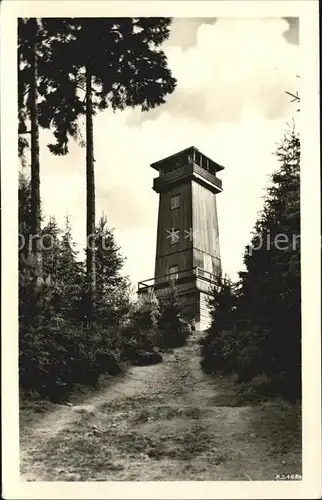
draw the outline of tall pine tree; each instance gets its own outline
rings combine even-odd
[[[65,91],[64,87],[61,94],[54,91],[61,83],[61,63],[52,55],[57,53],[57,47],[62,45],[61,39],[68,37],[67,31],[62,29],[60,34],[55,32],[55,36],[47,30],[41,19],[33,18],[18,18],[18,155],[23,165],[29,163],[26,158],[26,149],[30,148],[30,162],[31,172],[30,183],[31,189],[30,236],[31,246],[30,250],[35,261],[36,277],[36,289],[43,282],[42,277],[41,215],[40,176],[40,154],[39,135],[40,127],[48,124],[48,116],[58,113],[57,108],[62,106],[62,102]],[[55,122],[54,130],[56,134],[65,134],[67,129],[71,135],[78,137],[73,127],[70,123],[73,119],[72,111],[75,107],[75,103],[70,103],[70,111],[64,118]],[[81,113],[78,107],[75,113]]]
[[[243,291],[247,299],[246,305],[248,316],[264,331],[268,332],[267,350],[268,366],[271,375],[284,372],[287,378],[292,380],[294,388],[299,387],[301,375],[300,369],[301,361],[301,286],[300,263],[300,137],[293,127],[286,134],[277,151],[277,157],[281,165],[279,170],[273,174],[271,187],[269,188],[262,216],[256,224],[256,234],[253,239],[252,244],[245,252],[246,273],[240,273]],[[258,245],[258,235],[263,243],[261,248],[256,249]]]
[[[93,117],[97,111],[111,107],[113,110],[139,106],[143,112],[164,103],[166,95],[173,92],[176,82],[167,66],[167,59],[164,52],[158,48],[169,37],[171,18],[84,18],[56,19],[52,18],[41,21],[50,36],[56,36],[53,53],[53,74],[50,78],[53,90],[47,96],[46,109],[52,101],[52,112],[48,112],[42,124],[56,128],[56,144],[50,145],[51,150],[57,154],[67,154],[69,137],[78,135],[78,117],[84,112],[83,101],[85,105],[86,125],[86,180],[87,202],[87,268],[88,292],[90,315],[95,298],[97,275],[95,267],[95,244],[92,240],[95,233],[95,198]],[[56,110],[57,96],[62,94],[64,88],[60,109]],[[84,101],[80,96],[83,91]],[[59,73],[59,81],[55,78]],[[65,124],[65,128],[60,125]]]
[[[300,263],[300,139],[295,127],[291,127],[286,133],[276,152],[280,167],[272,176],[265,200],[263,210],[255,226],[254,234],[250,245],[246,247],[244,258],[246,271],[239,273],[240,279],[235,290],[229,284],[224,282],[214,292],[214,299],[212,303],[213,321],[203,346],[203,365],[205,370],[210,371],[224,370],[237,372],[240,381],[249,381],[257,375],[264,374],[269,377],[271,391],[281,393],[289,397],[299,397],[301,390],[301,286]]]

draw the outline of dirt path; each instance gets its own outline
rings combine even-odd
[[[277,474],[301,474],[301,448],[299,408],[279,402],[267,402],[252,406],[241,406],[237,388],[232,382],[224,378],[207,376],[199,369],[198,345],[192,343],[167,355],[163,363],[154,366],[133,368],[123,377],[79,404],[72,406],[55,406],[55,409],[21,426],[21,474],[23,480],[62,481],[153,480],[273,480]]]

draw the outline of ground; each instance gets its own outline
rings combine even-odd
[[[41,481],[182,480],[274,480],[278,474],[293,474],[300,479],[301,469],[301,448],[300,409],[298,404],[290,404],[277,400],[247,403],[241,398],[238,386],[230,378],[206,375],[199,369],[199,344],[193,342],[166,355],[162,364],[145,367],[133,367],[123,376],[103,381],[100,391],[83,397],[83,401],[71,398],[73,405],[56,405],[38,406],[38,414],[26,404],[20,410],[21,480]]]

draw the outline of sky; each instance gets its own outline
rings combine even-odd
[[[170,69],[178,81],[177,88],[164,105],[148,113],[130,109],[114,113],[108,110],[96,116],[94,122],[94,145],[97,218],[105,214],[126,259],[124,270],[136,288],[138,281],[153,277],[155,256],[158,207],[158,196],[152,189],[152,182],[157,172],[149,167],[151,163],[193,145],[206,155],[226,168],[218,174],[223,182],[223,192],[217,196],[220,247],[223,271],[234,279],[243,266],[242,258],[245,245],[249,242],[256,218],[263,205],[263,199],[270,175],[278,166],[274,152],[287,126],[296,115],[296,105],[292,104],[285,91],[295,92],[298,88],[299,60],[298,20],[294,18],[199,18],[173,19],[170,38],[164,45]],[[71,223],[73,235],[80,251],[84,248],[86,225],[85,150],[75,143],[71,144],[69,156],[56,158],[48,152],[46,146],[51,140],[50,132],[41,132],[41,192],[43,211],[46,216],[54,216],[62,227],[67,214]]]

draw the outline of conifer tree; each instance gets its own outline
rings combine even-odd
[[[53,312],[61,317],[72,320],[79,320],[75,311],[80,305],[84,288],[84,267],[82,262],[77,259],[78,255],[71,233],[71,226],[68,217],[66,217],[64,230],[61,230],[58,226],[55,218],[51,217],[48,223],[44,228],[42,232],[44,274],[50,284],[50,289],[47,291],[50,296],[50,302]]]
[[[116,243],[113,229],[109,229],[107,225],[107,217],[102,215],[96,227],[95,236],[95,257],[97,274],[96,289],[96,311],[95,318],[100,321],[106,326],[120,322],[122,318],[128,313],[130,305],[130,298],[128,278],[121,274],[121,272],[124,262],[120,247]]]
[[[39,151],[39,125],[38,121],[39,81],[39,60],[45,56],[43,51],[44,33],[41,25],[36,18],[24,19],[20,18],[18,22],[18,116],[19,120],[18,129],[19,134],[18,151],[19,156],[24,159],[24,151],[28,144],[25,136],[26,132],[30,134],[31,172],[31,229],[32,252],[35,258],[35,266],[37,275],[36,282],[36,286],[39,287],[42,275],[42,256],[40,239],[41,223],[40,200],[40,174]],[[30,125],[30,130],[27,132],[27,121]]]
[[[294,398],[299,396],[301,391],[301,290],[300,267],[300,137],[293,125],[286,133],[276,152],[280,167],[272,176],[265,200],[263,210],[256,224],[251,244],[246,247],[244,257],[246,270],[239,273],[240,280],[234,290],[229,283],[224,283],[214,291],[212,303],[213,321],[203,345],[203,368],[207,371],[236,371],[240,381],[249,381],[256,376],[263,374],[268,376],[270,391]]]
[[[19,255],[27,256],[28,250],[28,245],[29,237],[31,233],[31,195],[30,182],[28,178],[21,172],[19,173],[18,190],[18,217],[19,239],[18,245],[19,251]]]
[[[87,269],[89,308],[92,309],[96,288],[97,275],[95,267],[95,245],[91,241],[95,232],[95,202],[93,117],[97,111],[110,107],[114,110],[137,106],[146,111],[165,102],[166,95],[173,92],[176,82],[167,66],[167,60],[164,52],[158,48],[169,37],[170,18],[81,18],[59,19],[43,19],[43,24],[50,36],[56,36],[53,51],[53,74],[50,78],[53,90],[47,96],[46,110],[50,109],[42,122],[46,126],[52,126],[55,131],[56,144],[49,145],[53,153],[60,154],[67,154],[69,137],[79,134],[78,118],[84,111],[85,102],[86,130],[86,181],[87,203]],[[61,106],[57,109],[57,96],[61,96]],[[59,81],[55,78],[59,67]]]
[[[106,215],[102,215],[96,227],[95,235],[96,235],[95,241],[96,249],[95,253],[96,258],[97,280],[97,295],[103,296],[109,288],[111,286],[116,286],[121,280],[120,271],[124,263],[124,259],[121,254],[121,249],[116,243],[113,229],[109,229],[107,225],[107,219]]]
[[[246,273],[240,273],[244,293],[247,298],[246,304],[248,317],[264,332],[268,332],[269,340],[265,345],[268,350],[266,356],[269,361],[268,371],[272,374],[284,372],[287,378],[291,377],[293,386],[298,388],[300,383],[301,329],[300,244],[300,140],[295,128],[291,128],[286,134],[277,151],[277,157],[281,165],[279,170],[273,174],[271,187],[269,188],[262,216],[256,224],[256,232],[264,243],[258,249],[258,236],[254,236],[251,246],[247,248],[245,255]]]
[[[19,173],[18,196],[18,228],[19,232],[18,237],[18,250],[19,272],[19,318],[26,318],[31,316],[35,310],[34,292],[35,264],[30,255],[29,249],[31,230],[31,214],[32,210],[31,201],[31,191],[29,179],[21,172]]]
[[[236,292],[236,288],[227,275],[223,277],[218,277],[213,289],[209,302],[209,306],[211,317],[211,323],[206,335],[202,340],[202,347],[201,352],[202,358],[201,365],[205,372],[209,373],[221,371],[233,371],[235,367],[234,362],[234,346],[236,345],[239,332],[236,332],[236,328],[241,327],[240,323],[237,325],[239,319],[237,310],[238,296]]]
[[[41,224],[40,167],[39,132],[41,126],[47,125],[49,113],[57,113],[57,109],[62,103],[60,96],[54,92],[55,82],[60,81],[59,67],[54,67],[53,46],[57,51],[57,33],[55,37],[47,31],[41,19],[33,18],[18,18],[18,155],[24,167],[27,163],[25,152],[30,146],[30,159],[31,175],[30,179],[31,193],[31,215],[30,240],[32,244],[30,250],[35,260],[36,280],[36,289],[42,282],[42,265]],[[72,129],[69,125],[68,118],[66,115],[65,120],[57,121],[55,125],[55,134],[65,133],[66,127],[72,134]],[[67,36],[67,32],[63,31],[60,36]],[[48,95],[54,95],[53,99],[48,99]],[[70,103],[72,109],[73,103]]]

